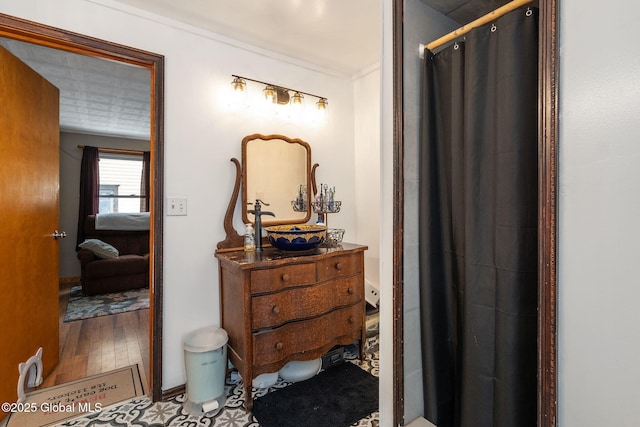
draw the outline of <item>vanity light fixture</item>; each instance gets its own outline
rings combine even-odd
[[[304,95],[310,96],[318,99],[316,106],[318,110],[325,112],[328,106],[327,98],[297,90],[292,89],[236,75],[232,75],[233,79],[231,84],[235,92],[243,92],[247,90],[247,81],[254,82],[265,86],[263,90],[264,97],[268,102],[283,105],[289,104],[295,107],[303,108],[304,102]],[[293,91],[293,95],[289,94]]]
[[[304,96],[300,92],[296,92],[291,98],[290,103],[291,113],[296,119],[302,117],[303,112],[304,108]]]
[[[246,81],[243,79],[239,77],[235,77],[231,83],[235,92],[244,92],[246,89]]]
[[[291,101],[292,105],[302,105],[304,102],[304,97],[300,92],[296,91],[294,95],[291,97]]]
[[[326,98],[320,98],[316,103],[317,112],[318,118],[321,121],[325,121],[327,118],[327,114],[328,102]]]
[[[276,91],[275,87],[271,85],[267,85],[263,91],[265,99],[270,102],[274,102],[274,101],[276,97]]]
[[[326,98],[320,98],[316,104],[318,110],[326,110],[328,107],[328,102]]]

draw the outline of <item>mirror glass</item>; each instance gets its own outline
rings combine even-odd
[[[311,191],[311,150],[309,144],[299,139],[293,139],[280,135],[262,135],[254,134],[244,138],[242,142],[242,214],[244,223],[254,222],[254,216],[246,211],[252,209],[257,198],[262,202],[262,211],[271,212],[276,216],[262,215],[262,225],[290,224],[305,223],[311,218],[309,199]]]

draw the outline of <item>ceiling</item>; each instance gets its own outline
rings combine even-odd
[[[185,0],[178,2],[174,0],[115,0],[120,3],[191,25],[239,41],[294,58],[350,76],[380,62],[382,17],[379,0]],[[463,25],[510,1],[508,0],[420,0],[425,4]]]
[[[151,96],[151,74],[147,69],[105,59],[61,51],[15,40],[0,38],[0,44],[19,58],[60,90],[60,128],[65,131],[148,140],[150,132]]]
[[[457,22],[462,26],[492,11],[505,4],[510,2],[510,0],[420,0],[424,3],[439,12],[447,16],[451,19]]]
[[[215,34],[301,61],[331,72],[348,77],[380,63],[381,21],[380,1],[374,0],[215,0],[115,0],[131,11],[131,7],[193,26]],[[49,80],[60,89],[60,121],[62,130],[143,139],[149,139],[150,101],[150,72],[146,69],[98,58],[89,57],[0,38],[0,43]],[[462,25],[508,2],[508,0],[420,0],[425,4],[448,16]]]
[[[116,0],[117,2],[194,26],[216,34],[348,75],[380,62],[381,20],[380,2],[375,0],[214,0]]]
[[[0,44],[10,51],[60,90],[60,127],[63,131],[148,140],[150,133],[150,73],[148,69],[95,57],[66,52],[10,39],[0,38]]]

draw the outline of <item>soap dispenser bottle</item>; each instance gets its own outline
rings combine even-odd
[[[246,231],[244,237],[244,250],[248,252],[256,251],[255,250],[255,238],[253,225],[251,223],[247,223],[246,226]]]

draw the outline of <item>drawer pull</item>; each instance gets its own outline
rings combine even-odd
[[[277,315],[278,314],[279,314],[281,310],[280,309],[278,306],[273,306],[272,311],[272,313]]]
[[[278,342],[277,344],[276,342],[275,349],[278,351],[282,351],[282,350],[284,346],[282,342]]]
[[[354,294],[353,293],[353,289],[350,285],[347,289],[347,293],[350,295]]]
[[[288,273],[284,273],[281,277],[281,278],[283,282],[287,282],[289,279],[289,275]]]
[[[336,270],[340,271],[341,269],[342,271],[342,264],[341,262],[337,262],[335,265]]]
[[[355,320],[353,316],[350,316],[348,320],[349,323],[352,324],[356,321]]]

